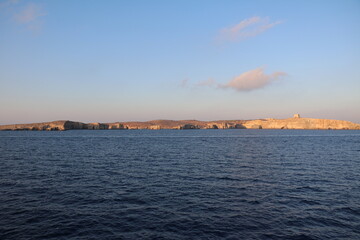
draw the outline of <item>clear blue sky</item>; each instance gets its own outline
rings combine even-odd
[[[6,0],[0,2],[0,124],[48,121],[63,119],[88,122],[107,122],[131,120],[180,119],[214,120],[219,119],[287,118],[298,112],[305,117],[340,119],[360,123],[360,0],[290,1],[200,1],[135,1],[44,1]]]

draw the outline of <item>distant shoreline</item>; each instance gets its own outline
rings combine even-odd
[[[360,130],[360,125],[349,121],[324,119],[305,118],[301,118],[299,114],[295,114],[294,117],[286,119],[275,119],[271,118],[251,120],[229,120],[209,121],[187,120],[181,120],[177,121],[173,120],[157,120],[141,122],[125,122],[103,123],[85,123],[66,120],[49,122],[24,124],[20,124],[0,125],[0,130],[17,131],[61,131],[78,129],[79,130],[120,130],[143,129],[157,130],[162,129],[177,129],[181,130],[194,129],[303,129],[324,130],[329,129],[342,130]]]

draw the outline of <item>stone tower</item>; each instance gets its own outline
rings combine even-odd
[[[293,118],[300,118],[300,114],[294,114]]]

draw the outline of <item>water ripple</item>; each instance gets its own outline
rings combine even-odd
[[[0,239],[360,239],[360,154],[359,150],[360,131],[282,131],[278,130],[176,131],[166,130],[146,131],[78,131],[56,132],[0,132]]]

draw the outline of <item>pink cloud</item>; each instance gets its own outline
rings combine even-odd
[[[222,42],[227,41],[235,42],[236,41],[241,41],[251,37],[254,37],[271,28],[283,22],[280,21],[272,22],[271,23],[268,17],[263,18],[256,16],[251,18],[246,19],[235,25],[230,27],[225,28],[221,30],[217,37],[218,40]]]
[[[235,77],[230,81],[226,84],[219,84],[219,88],[230,88],[234,89],[238,91],[249,91],[257,89],[262,88],[279,79],[282,77],[286,76],[287,74],[283,72],[275,72],[271,74],[268,74],[268,75],[264,73],[264,69],[260,67],[256,69],[245,72]]]

